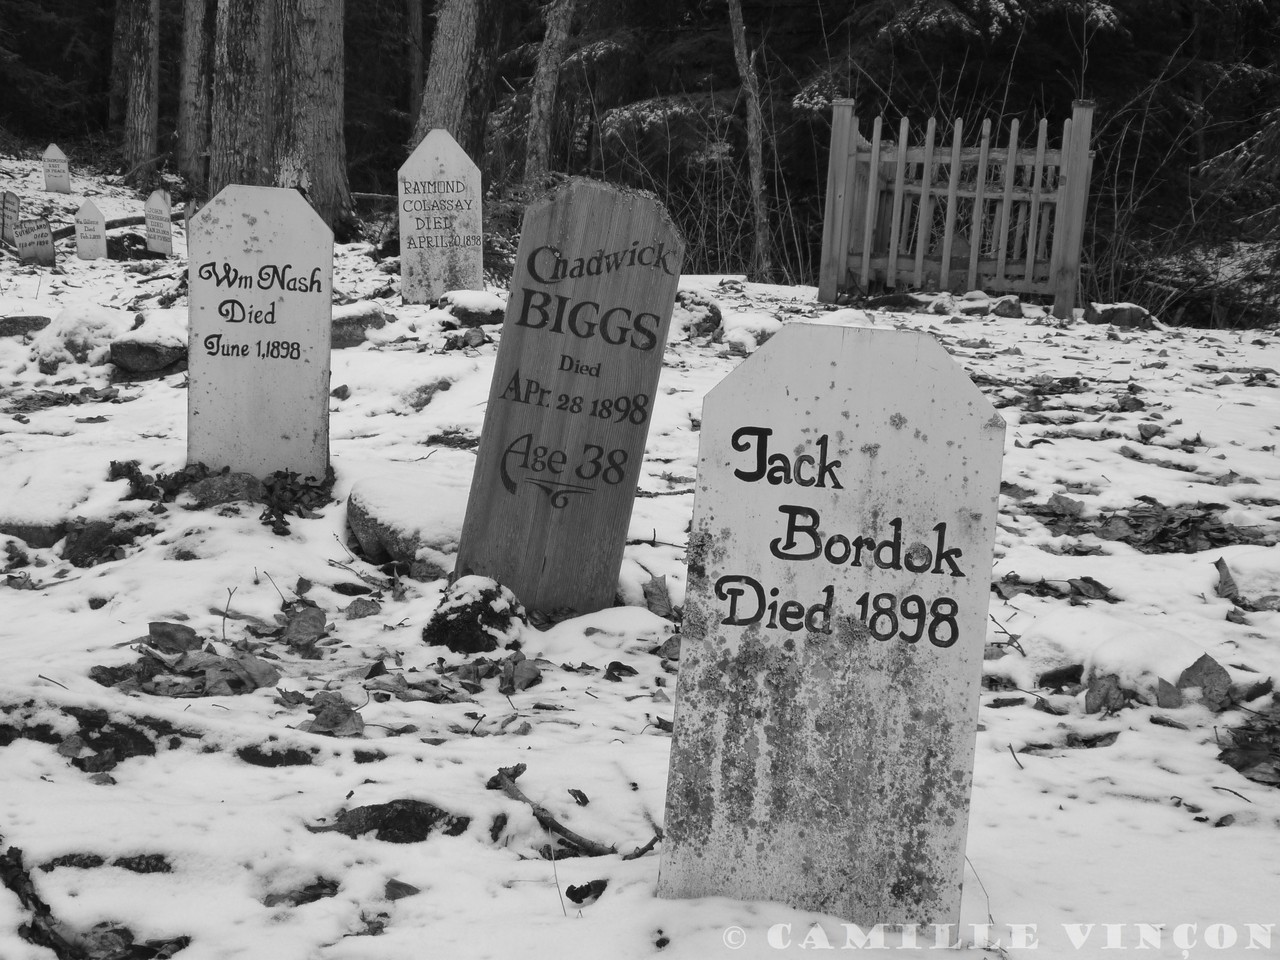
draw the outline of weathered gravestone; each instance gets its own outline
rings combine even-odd
[[[480,174],[476,165],[445,129],[431,130],[398,171],[401,289],[404,303],[431,303],[450,290],[483,288],[481,196]]]
[[[1005,423],[935,340],[921,333],[795,324],[786,327],[712,390],[705,401],[688,566],[688,583],[658,894],[665,897],[725,896],[778,901],[863,924],[957,923]]]
[[[107,257],[106,221],[104,216],[91,200],[86,200],[81,206],[74,217],[77,257],[85,260]]]
[[[21,260],[31,260],[43,266],[56,266],[56,251],[49,222],[44,218],[18,222],[14,230],[14,244]]]
[[[528,608],[592,612],[613,602],[683,256],[683,242],[659,202],[647,194],[621,191],[593,181],[573,180],[549,199],[529,207],[525,215],[509,299],[456,566],[457,575],[484,574],[506,584]]]
[[[188,357],[189,367],[188,461],[263,477],[278,470],[292,470],[304,477],[323,478],[328,466],[328,418],[333,240],[331,231],[295,189],[230,185],[191,218],[189,270],[190,308]]]
[[[160,188],[150,194],[144,206],[146,245],[149,251],[168,257],[172,255],[172,234],[171,207],[168,193]]]
[[[4,191],[0,201],[0,239],[9,244],[15,244],[14,231],[20,221],[20,199],[16,194],[10,191]]]
[[[46,191],[52,192],[71,193],[69,166],[67,157],[56,144],[50,144],[43,155],[43,169]]]

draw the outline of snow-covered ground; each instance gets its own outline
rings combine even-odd
[[[186,455],[186,374],[114,384],[105,348],[162,298],[182,309],[185,237],[176,231],[174,259],[144,273],[120,262],[76,260],[73,240],[60,241],[55,272],[0,255],[0,316],[50,316],[44,331],[0,338],[0,524],[116,520],[137,533],[95,566],[73,567],[61,554],[0,533],[0,744],[0,825],[0,850],[18,848],[38,895],[67,933],[123,924],[137,943],[189,937],[184,960],[420,960],[424,958],[775,957],[824,946],[865,956],[1280,957],[1280,791],[1218,760],[1238,726],[1275,710],[1269,680],[1280,673],[1280,456],[1280,341],[1274,331],[1122,329],[1051,320],[826,309],[811,288],[765,286],[710,276],[683,279],[724,311],[722,337],[701,336],[678,310],[662,373],[619,591],[631,604],[522,633],[522,652],[541,670],[540,684],[502,695],[495,675],[468,692],[455,668],[469,658],[423,644],[421,633],[447,584],[392,578],[350,553],[345,498],[362,481],[400,484],[391,511],[446,538],[461,528],[471,453],[427,438],[478,437],[498,343],[444,352],[446,313],[401,303],[363,244],[336,249],[334,297],[374,300],[397,318],[361,346],[333,352],[331,425],[334,501],[277,536],[245,502],[195,509],[187,495],[159,509],[110,477],[111,461],[135,461],[148,476],[181,470]],[[929,330],[953,355],[1008,420],[1002,492],[960,930],[920,930],[917,947],[867,946],[838,920],[768,903],[654,898],[662,843],[636,859],[662,825],[676,663],[656,652],[679,628],[646,608],[641,584],[664,575],[679,607],[703,396],[779,324],[804,319]],[[137,642],[173,634],[151,623],[185,624],[220,670],[235,662],[266,683],[243,695],[169,696],[100,685],[89,671],[137,663]],[[73,175],[71,196],[44,194],[35,163],[0,158],[0,185],[22,196],[24,216],[47,211],[58,227],[90,195],[108,219],[141,212],[143,200],[118,187]],[[399,800],[424,801],[467,821],[408,844],[334,831],[342,811]],[[527,804],[485,784],[514,764],[528,765],[516,786],[563,825],[618,852],[607,856],[542,858],[551,837]],[[0,885],[0,960],[46,960],[56,954],[19,936],[32,912]],[[358,710],[362,734],[332,737],[302,729],[327,690]],[[303,609],[320,609],[324,623],[308,645],[272,635]],[[1036,688],[1045,672],[1083,664],[1082,682]],[[579,907],[564,891],[605,879],[599,899]],[[1275,771],[1274,738],[1255,755],[1254,775]],[[151,956],[110,950],[100,935],[88,956]],[[1201,668],[1182,676],[1205,653],[1227,673]]]

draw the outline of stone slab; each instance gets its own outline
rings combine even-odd
[[[329,455],[328,398],[330,363],[333,239],[331,231],[295,189],[230,185],[191,218],[189,270],[190,310],[188,357],[190,375],[188,417],[188,459],[218,470],[225,466],[261,477],[286,469],[316,480],[325,477]]]
[[[400,235],[401,289],[404,303],[431,303],[450,290],[483,289],[481,191],[479,168],[446,130],[436,129],[429,132],[398,171],[398,204]]]
[[[773,900],[862,924],[957,923],[1004,429],[994,409],[934,339],[923,333],[790,323],[707,395],[703,414],[661,869],[658,895]]]

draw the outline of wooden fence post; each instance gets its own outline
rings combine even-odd
[[[822,248],[820,266],[818,300],[822,302],[834,303],[847,271],[848,246],[848,231],[851,213],[849,206],[852,200],[847,188],[851,154],[855,147],[857,132],[853,125],[853,100],[843,99],[833,101],[832,129],[825,203]]]
[[[1055,230],[1062,245],[1052,282],[1054,297],[1053,315],[1058,318],[1071,318],[1079,285],[1083,230],[1089,192],[1089,175],[1091,167],[1090,145],[1092,118],[1095,107],[1093,101],[1074,101],[1069,145],[1065,150],[1059,176],[1065,183],[1058,210]]]

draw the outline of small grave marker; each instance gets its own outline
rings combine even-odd
[[[14,230],[14,243],[22,260],[32,260],[39,265],[48,266],[56,266],[56,250],[54,246],[51,227],[47,219],[39,218],[19,222]]]
[[[0,201],[0,239],[9,244],[15,244],[14,231],[20,220],[20,200],[16,193],[9,191],[4,191]]]
[[[69,166],[67,157],[56,144],[50,144],[43,155],[43,168],[46,191],[50,192],[71,193]]]
[[[566,608],[589,613],[613,602],[681,267],[683,243],[659,201],[646,194],[621,191],[593,181],[573,180],[549,199],[526,209],[508,305],[455,572],[491,576],[510,588],[527,607],[547,611]]]
[[[450,290],[483,288],[481,196],[481,182],[478,167],[445,129],[431,130],[398,171],[398,202],[400,237],[401,289],[404,303],[431,303]]]
[[[172,239],[172,214],[169,196],[166,190],[156,189],[147,199],[144,209],[147,250],[167,257],[173,254]]]
[[[663,897],[725,896],[779,901],[861,924],[957,923],[1004,429],[1001,418],[936,341],[924,333],[790,324],[708,393],[704,404],[662,861],[657,891]]]
[[[330,359],[333,240],[331,231],[295,189],[233,185],[226,187],[191,219],[189,282],[190,289],[188,459],[216,469],[226,466],[261,477],[286,468],[304,477],[324,478],[328,465],[328,397]]]
[[[106,221],[104,216],[91,200],[86,200],[77,211],[74,220],[77,254],[78,258],[87,260],[107,257]]]

